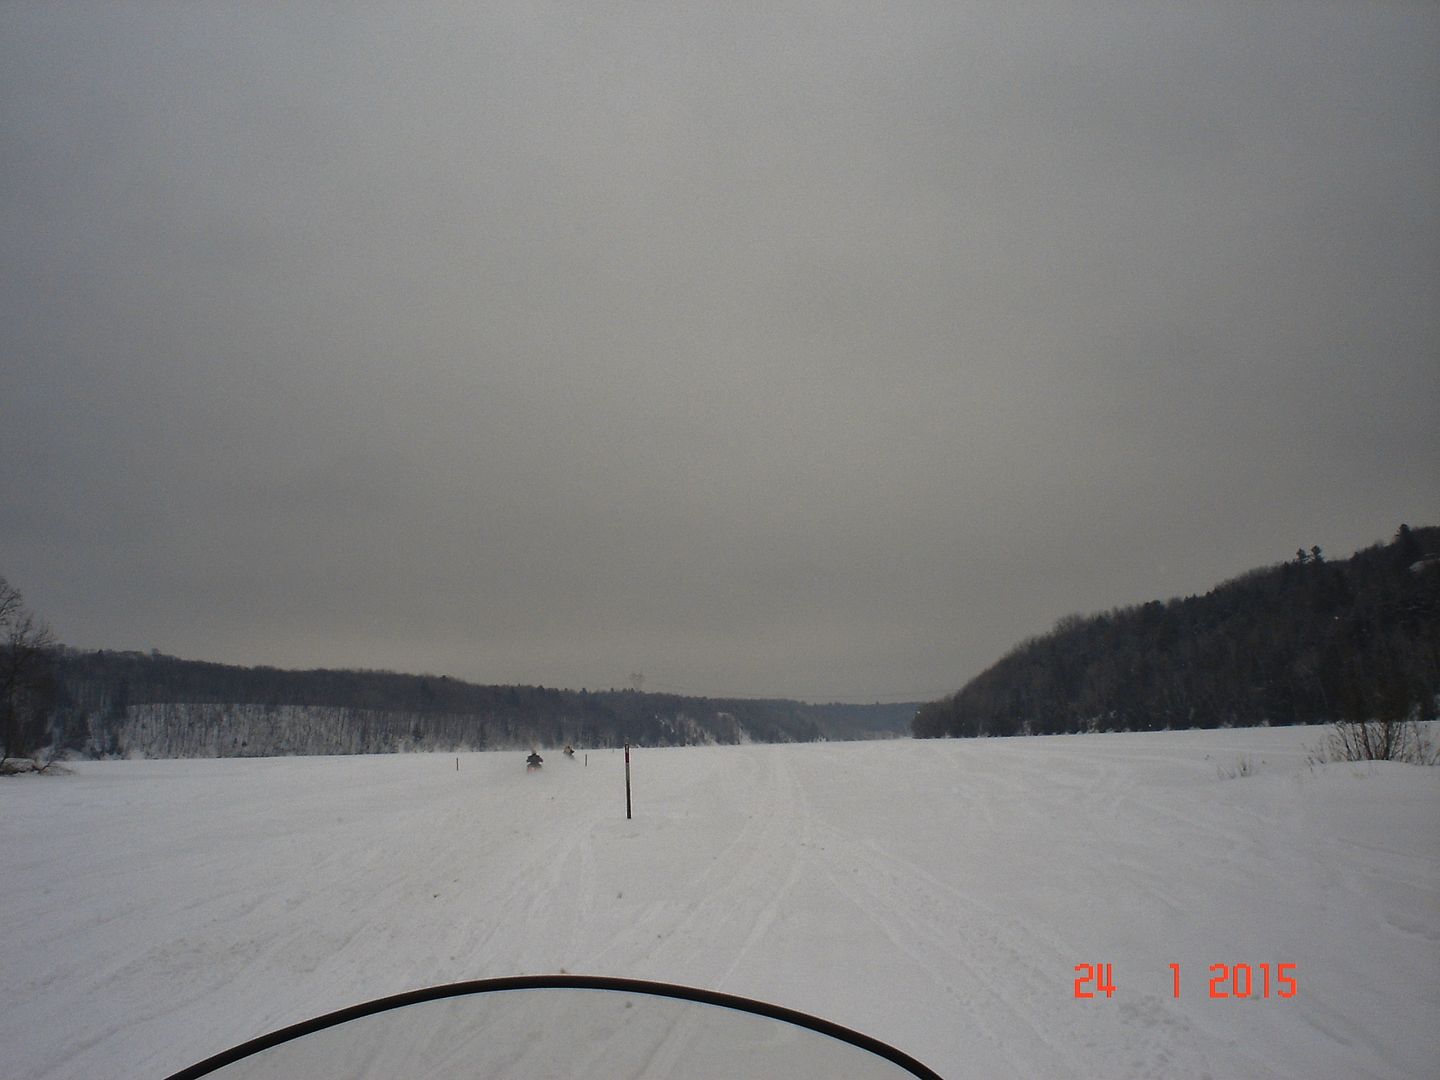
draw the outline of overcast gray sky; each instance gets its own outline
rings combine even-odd
[[[957,3],[608,3],[284,4],[0,3],[0,570],[65,642],[248,664],[374,667],[578,689],[629,685],[685,693],[873,701],[938,697],[1067,614],[1187,594],[1317,543],[1336,557],[1440,517],[1440,9],[1430,2]]]

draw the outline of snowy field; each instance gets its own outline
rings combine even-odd
[[[1440,770],[1398,765],[1306,765],[1322,729],[1267,729],[993,740],[635,750],[634,819],[626,821],[622,754],[591,750],[587,763],[548,752],[545,770],[528,776],[517,753],[455,755],[78,763],[69,777],[16,777],[0,784],[4,871],[0,876],[0,1075],[39,1080],[160,1077],[250,1036],[356,1002],[436,983],[527,973],[604,974],[682,983],[770,1001],[831,1019],[897,1045],[949,1078],[1423,1078],[1440,1071]],[[1110,964],[1115,993],[1076,999],[1076,964]],[[1212,964],[1227,966],[1226,999],[1210,997]],[[1251,994],[1235,996],[1239,965],[1249,965]],[[1296,978],[1293,996],[1281,997],[1280,964]]]

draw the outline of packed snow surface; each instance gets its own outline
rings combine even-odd
[[[0,1074],[39,1080],[159,1077],[265,1031],[369,999],[443,982],[560,971],[666,981],[753,997],[823,1017],[894,1044],[949,1078],[1435,1077],[1440,1037],[1440,770],[1396,764],[1308,764],[1325,732],[1295,728],[986,740],[741,746],[632,751],[634,820],[626,820],[622,752],[583,749],[573,762],[547,750],[544,770],[527,775],[523,753],[76,763],[70,776],[14,777],[1,782]],[[1115,991],[1084,980],[1083,964],[1107,966]]]

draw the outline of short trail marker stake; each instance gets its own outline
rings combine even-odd
[[[626,791],[627,820],[632,819],[631,782],[630,757],[630,746],[627,741],[624,748]]]

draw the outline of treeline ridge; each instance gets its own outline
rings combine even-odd
[[[1298,551],[1291,561],[1247,573],[1204,594],[1062,619],[1050,633],[1025,641],[950,697],[921,706],[911,727],[916,737],[973,736],[1303,724],[1376,719],[1434,719],[1440,687],[1440,528],[1402,526],[1390,543],[1373,545],[1343,561],[1328,561],[1319,547]]]

